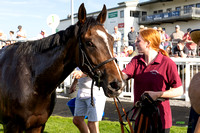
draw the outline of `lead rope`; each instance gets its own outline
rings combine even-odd
[[[126,118],[130,129],[131,131],[131,133],[134,133],[134,130],[133,129],[130,121],[125,110],[122,105],[119,99],[118,98],[117,96],[116,98],[120,104]]]
[[[123,127],[125,124],[123,122],[122,116],[121,115],[116,101],[114,97],[114,99],[115,105],[117,109],[120,123],[121,127],[121,129],[122,133],[124,133],[124,128]],[[116,96],[116,98],[121,106],[122,110],[123,111],[128,123],[130,130],[131,130],[131,133],[134,133],[134,131],[129,119],[126,112],[118,98]],[[125,127],[129,133],[130,133],[130,131]]]
[[[120,125],[121,127],[121,133],[124,133],[124,125],[123,120],[120,113],[117,103],[115,98],[113,98],[114,100],[115,105],[118,113]]]
[[[93,81],[92,79],[91,92],[91,104],[94,108],[94,106],[93,93],[93,91],[94,79]]]

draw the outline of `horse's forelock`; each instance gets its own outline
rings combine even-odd
[[[101,24],[97,21],[96,20],[94,17],[87,17],[85,23],[82,25],[80,25],[79,34],[80,35],[81,35],[85,34],[88,30],[90,28],[96,25],[103,25]]]

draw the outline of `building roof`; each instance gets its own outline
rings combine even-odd
[[[148,0],[150,1],[141,2],[140,1],[138,5],[142,6],[145,5],[154,3],[163,2],[169,2],[174,0]]]
[[[137,4],[138,0],[130,0],[132,1],[127,1],[118,3],[118,6],[107,9],[107,11],[113,10],[121,8],[123,8],[128,7],[126,6],[131,4],[134,5],[132,4],[136,5],[138,4],[138,2]],[[87,13],[87,15],[91,15],[95,14],[100,13],[101,10],[93,12],[90,13]],[[72,15],[68,15],[70,16],[68,17],[59,21],[64,21],[72,18],[70,17]],[[77,18],[78,13],[74,13],[74,18]]]

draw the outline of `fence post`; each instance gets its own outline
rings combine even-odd
[[[186,62],[186,69],[185,73],[186,71],[185,80],[185,95],[184,93],[185,97],[185,101],[191,101],[189,100],[188,91],[190,83],[190,63],[188,62]]]

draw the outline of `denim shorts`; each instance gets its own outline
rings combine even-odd
[[[76,98],[75,105],[74,117],[75,116],[86,116],[88,117],[88,121],[96,122],[97,121],[101,121],[105,106],[106,98],[105,96],[97,96],[93,98],[94,102],[94,108],[91,104],[91,98],[84,99]]]

